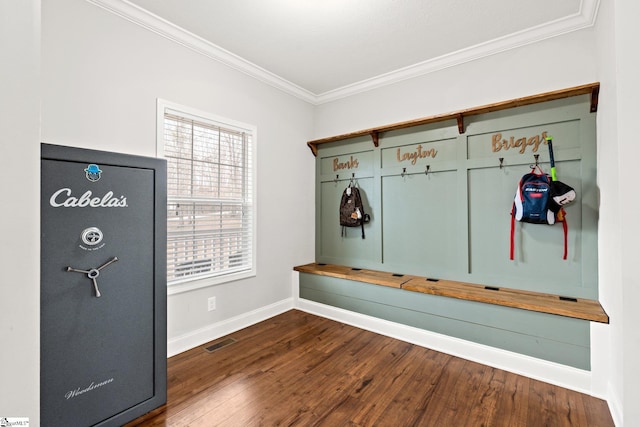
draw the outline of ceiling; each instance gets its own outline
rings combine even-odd
[[[314,103],[320,103],[356,92],[408,78],[593,25],[596,16],[599,0],[294,0],[87,0],[137,23]]]

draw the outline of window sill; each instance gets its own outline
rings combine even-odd
[[[191,291],[204,288],[223,284],[256,276],[255,270],[251,270],[215,277],[206,277],[167,285],[167,295],[173,295]]]

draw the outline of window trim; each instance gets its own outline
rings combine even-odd
[[[251,141],[250,145],[252,151],[250,168],[252,172],[251,177],[252,197],[251,266],[249,270],[212,277],[197,278],[167,285],[167,293],[170,295],[253,277],[257,276],[257,149],[257,130],[256,126],[218,116],[211,113],[157,98],[156,131],[156,154],[158,158],[166,159],[164,137],[164,115],[168,112],[187,118],[212,124],[218,126],[243,131],[251,134]]]

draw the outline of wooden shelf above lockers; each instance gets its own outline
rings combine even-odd
[[[464,133],[464,117],[477,115],[559,99],[588,94],[591,95],[590,109],[592,113],[597,111],[600,84],[597,82],[564,89],[509,100],[448,113],[431,116],[387,125],[309,141],[307,144],[315,157],[318,153],[318,145],[369,135],[375,147],[378,147],[380,134],[390,131],[450,120],[456,120],[460,134]]]

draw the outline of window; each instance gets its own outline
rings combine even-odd
[[[181,106],[158,100],[158,150],[167,161],[167,280],[169,286],[182,283],[188,289],[234,280],[255,275],[255,167],[254,158],[255,128]]]

